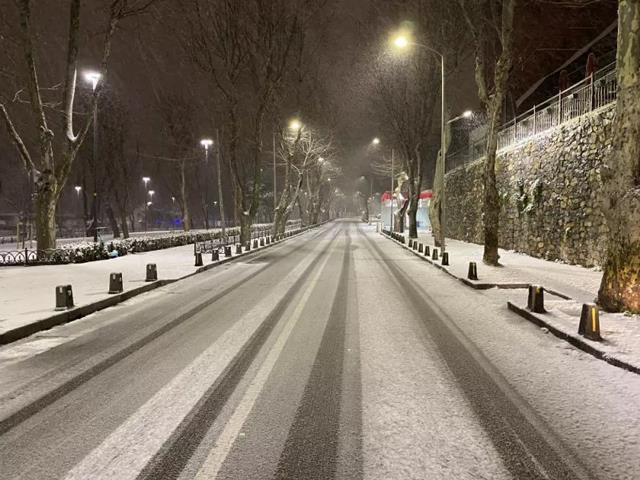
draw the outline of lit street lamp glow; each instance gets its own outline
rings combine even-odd
[[[410,42],[406,35],[401,34],[396,36],[393,40],[393,45],[397,48],[402,49],[406,49],[410,44]]]
[[[206,150],[210,149],[208,148],[213,145],[213,140],[209,139],[202,139],[200,142],[200,143]]]
[[[144,181],[145,187],[146,188],[151,179],[150,178],[150,177],[145,176],[143,177],[142,178],[143,183]]]
[[[77,186],[74,187],[75,190],[77,195],[79,196],[82,189],[82,187],[77,185]]]
[[[463,112],[462,116],[465,118],[470,118],[473,114],[474,113],[470,110],[467,110]]]
[[[292,119],[289,123],[289,129],[296,131],[300,130],[302,127],[302,123],[297,119]]]
[[[379,145],[380,143],[380,139],[377,137],[376,137],[372,140],[372,144],[375,145]]]
[[[95,91],[99,82],[101,81],[102,75],[101,73],[96,71],[88,70],[83,73],[83,74],[85,81],[86,81],[92,85],[92,89]]]

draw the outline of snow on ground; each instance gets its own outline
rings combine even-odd
[[[637,479],[640,471],[640,376],[608,364],[585,353],[528,322],[506,308],[507,299],[519,305],[526,304],[526,291],[522,289],[512,290],[493,289],[482,291],[456,285],[453,280],[425,262],[408,262],[407,253],[382,236],[371,233],[382,248],[386,245],[395,245],[388,252],[402,267],[409,278],[422,279],[415,285],[436,303],[452,324],[458,327],[470,341],[477,346],[506,380],[567,445],[571,445],[576,455],[602,479]],[[550,264],[561,270],[572,271],[577,268],[536,259],[523,259],[537,266],[537,277],[544,281],[544,264]],[[637,334],[640,330],[635,326],[619,337],[627,336],[626,345],[638,351],[640,347]],[[584,268],[586,277],[596,273]],[[456,245],[451,241],[452,260]],[[502,259],[505,264],[511,256],[506,254]],[[568,275],[567,284],[571,284],[572,278]],[[478,251],[479,246],[467,246]],[[601,317],[603,325],[609,322]],[[640,318],[634,324],[640,326]],[[577,331],[577,323],[571,327]]]
[[[74,264],[28,267],[21,266],[0,268],[0,333],[55,315],[55,287],[59,285],[72,284],[75,306],[81,306],[108,298],[109,276],[113,271],[123,273],[123,285],[125,291],[145,285],[146,263],[156,263],[159,279],[177,279],[193,273],[198,269],[194,266],[193,244],[161,250],[132,254],[117,258],[78,264]],[[204,265],[211,264],[210,255],[203,255]]]
[[[521,253],[499,249],[501,267],[493,267],[482,264],[483,246],[447,238],[446,247],[450,257],[450,266],[445,268],[457,277],[466,278],[470,261],[477,262],[479,283],[488,283],[503,284],[513,283],[536,284],[569,296],[572,300],[563,300],[548,294],[545,299],[545,307],[549,313],[538,316],[549,324],[570,335],[578,337],[577,333],[582,304],[594,302],[599,288],[602,272],[589,268],[540,259]],[[581,338],[598,350],[610,356],[640,368],[640,316],[600,312],[600,320],[603,342],[595,342]],[[511,302],[520,307],[526,307],[527,293],[523,288],[509,291],[491,290],[493,295]],[[429,232],[420,232],[419,241],[433,248],[433,240]]]
[[[476,262],[480,283],[522,283],[539,284],[547,288],[557,291],[582,302],[591,302],[595,299],[600,282],[602,273],[593,269],[535,258],[528,255],[503,249],[499,250],[501,267],[495,267],[487,266],[482,263],[483,246],[476,244],[450,239],[446,239],[446,249],[449,253],[450,263],[448,270],[456,276],[466,278],[469,262]],[[433,248],[433,240],[431,234],[426,232],[419,232],[419,241]]]

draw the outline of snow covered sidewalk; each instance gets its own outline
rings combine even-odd
[[[546,314],[533,314],[528,311],[520,315],[542,326],[555,335],[564,339],[581,349],[597,357],[621,367],[640,373],[640,315],[618,314],[600,312],[600,325],[603,341],[591,341],[578,334],[578,329],[582,304],[595,302],[602,274],[600,270],[550,261],[507,250],[499,249],[501,267],[491,267],[482,262],[483,246],[447,238],[446,249],[449,254],[449,266],[441,266],[441,259],[431,262],[455,277],[466,280],[469,262],[476,262],[478,271],[478,281],[468,283],[489,284],[506,287],[522,286],[522,288],[492,291],[493,295],[499,296],[516,307],[513,311],[526,310],[527,296],[526,285],[540,285],[546,289],[570,297],[566,299],[551,294],[545,295]],[[421,232],[417,241],[434,249],[434,243],[430,234]],[[406,234],[407,249],[409,239]]]
[[[160,250],[131,254],[112,259],[75,264],[27,267],[21,266],[0,268],[0,337],[10,331],[48,319],[61,312],[55,312],[55,287],[59,285],[72,285],[75,306],[79,308],[110,299],[115,296],[108,294],[109,284],[109,275],[114,272],[122,273],[124,293],[146,286],[152,288],[149,283],[145,282],[147,264],[156,263],[159,281],[176,280],[195,273],[203,267],[195,267],[193,244]],[[203,255],[204,266],[212,265],[211,255]],[[221,262],[226,259],[221,255]]]
[[[449,253],[449,266],[447,270],[455,276],[461,278],[466,278],[469,262],[477,262],[478,275],[480,283],[509,284],[537,284],[561,293],[571,298],[584,303],[593,302],[597,295],[602,273],[595,269],[590,269],[579,266],[544,260],[516,252],[499,249],[501,267],[492,267],[482,263],[483,246],[476,244],[450,239],[446,239],[446,249]],[[432,235],[425,232],[420,232],[418,241],[433,249],[434,245]]]

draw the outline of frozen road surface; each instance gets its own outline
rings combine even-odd
[[[0,477],[4,479],[384,479],[640,479],[640,377],[596,360],[509,313],[499,292],[474,292],[357,222],[334,222],[280,245],[134,299],[126,303],[0,349]]]

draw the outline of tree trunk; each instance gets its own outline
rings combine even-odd
[[[409,217],[409,238],[418,238],[417,225],[417,214],[419,202],[419,193],[411,196],[407,213]]]
[[[485,84],[479,97],[485,98],[489,120],[483,178],[484,190],[483,220],[484,230],[484,247],[483,262],[489,265],[499,265],[498,247],[499,239],[499,225],[500,205],[497,187],[495,168],[497,151],[498,131],[501,122],[501,114],[512,64],[513,29],[514,13],[516,0],[505,0],[502,5],[502,12],[501,39],[502,50],[495,66],[494,79],[494,93],[488,98]],[[478,61],[476,67],[476,75],[478,75]],[[480,64],[484,62],[482,57]]]
[[[56,245],[56,210],[57,200],[51,184],[45,182],[37,184],[37,193],[35,203],[35,220],[36,226],[37,250],[55,249]]]
[[[496,157],[497,151],[497,132],[499,124],[499,113],[500,108],[492,108],[487,141],[487,146],[484,164],[483,179],[484,190],[483,209],[484,247],[483,262],[489,265],[499,265],[498,245],[499,231],[499,219],[500,209],[495,170]]]
[[[640,78],[638,74],[640,67],[640,2],[636,0],[619,0],[618,40],[617,57],[618,96],[616,107],[616,114],[613,130],[613,145],[602,175],[606,195],[603,207],[609,229],[607,258],[605,263],[603,276],[598,296],[598,302],[605,309],[611,311],[627,310],[636,313],[640,313]]]
[[[120,230],[113,210],[110,204],[107,204],[106,209],[107,216],[109,220],[113,235],[114,238],[119,238],[120,236]]]
[[[126,210],[121,210],[120,215],[120,225],[122,232],[122,237],[126,239],[130,237],[129,227],[127,221],[127,217]]]

